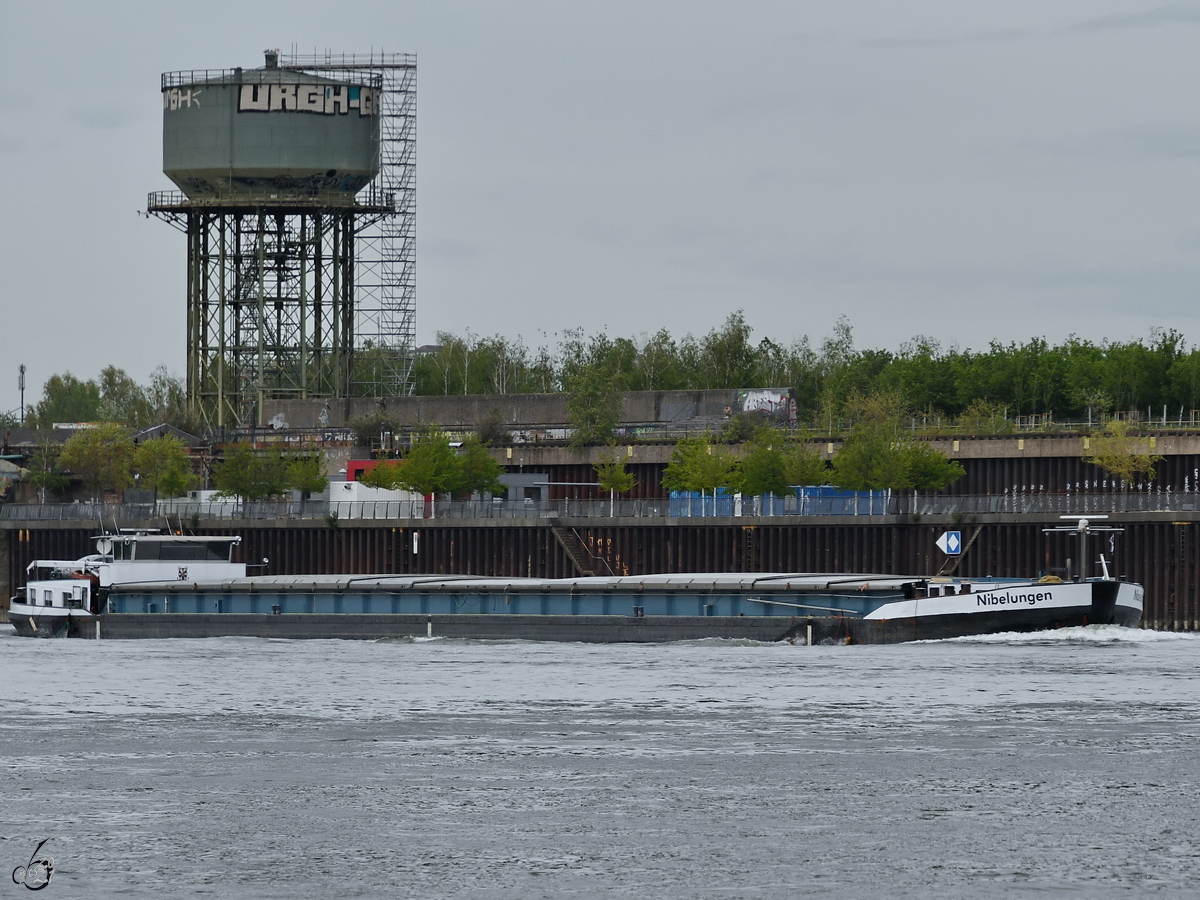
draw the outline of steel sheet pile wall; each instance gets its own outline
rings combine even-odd
[[[885,574],[936,574],[948,563],[934,543],[946,528],[960,528],[967,542],[978,527],[983,530],[955,573],[967,576],[1028,576],[1057,569],[1079,554],[1073,536],[1043,533],[1042,529],[1058,522],[992,522],[981,525],[828,523],[820,524],[756,520],[755,524],[703,521],[654,525],[595,525],[580,521],[571,526],[587,550],[618,575],[716,571],[875,572]],[[387,573],[473,574],[495,576],[567,577],[580,574],[546,522],[530,522],[496,527],[429,522],[415,527],[307,524],[296,527],[248,526],[198,532],[242,535],[241,558],[252,564],[267,556],[271,563],[251,574],[364,574]],[[1092,564],[1104,553],[1114,574],[1146,586],[1146,627],[1175,630],[1200,630],[1200,522],[1121,522],[1125,529],[1110,549],[1106,540],[1092,541]],[[95,527],[0,531],[0,539],[8,541],[7,592],[23,583],[25,566],[34,558],[75,559],[90,552]]]
[[[1032,456],[1033,442],[1031,438],[1030,455],[959,459],[965,470],[965,475],[943,493],[950,495],[1003,495],[1007,492],[1032,493],[1039,492],[1062,493],[1071,492],[1108,493],[1120,491],[1120,487],[1098,467],[1084,463],[1079,456]],[[602,497],[602,491],[575,483],[594,483],[596,473],[591,465],[575,464],[525,464],[522,468],[506,460],[508,471],[538,472],[544,474],[548,482],[563,483],[551,486],[552,499]],[[1200,491],[1200,456],[1193,454],[1169,455],[1156,466],[1154,489],[1175,492]],[[631,462],[627,469],[638,478],[634,490],[624,496],[632,499],[662,498],[667,495],[660,485],[666,463]]]
[[[1114,491],[1119,489],[1110,475],[1097,467],[1086,463],[1078,456],[1040,456],[1030,455],[959,459],[967,473],[946,492],[953,495],[1002,494],[1015,488],[1020,492],[1046,491],[1055,493],[1080,491],[1103,492],[1102,484],[1108,483],[1107,490]],[[1200,490],[1200,456],[1193,454],[1173,454],[1166,457],[1156,465],[1155,488],[1175,492]]]

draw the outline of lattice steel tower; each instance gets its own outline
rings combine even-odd
[[[268,50],[264,68],[174,72],[163,75],[164,171],[181,190],[149,194],[148,211],[187,233],[187,385],[189,404],[210,429],[262,424],[264,400],[409,395],[415,327],[415,207],[416,57],[405,54],[283,56]]]

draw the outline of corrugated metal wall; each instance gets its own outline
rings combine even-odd
[[[574,526],[591,553],[604,559],[616,574],[631,575],[668,572],[763,571],[856,572],[935,574],[946,560],[934,546],[946,524],[863,524],[765,523],[752,524],[696,523],[652,525]],[[242,558],[252,563],[268,557],[269,566],[249,569],[252,574],[413,573],[557,577],[575,575],[571,561],[547,525],[491,527],[430,524],[414,527],[371,526],[331,528],[315,524],[311,527],[213,529],[209,533],[242,535]],[[1090,555],[1107,554],[1115,575],[1144,584],[1147,594],[1146,627],[1176,630],[1200,630],[1200,522],[1129,522],[1110,550],[1093,542]],[[960,526],[967,541],[977,527],[985,529],[962,561],[958,575],[1028,576],[1063,566],[1067,558],[1079,555],[1070,535],[1042,533],[1046,522],[1003,522]],[[0,532],[0,538],[9,540],[9,585],[22,584],[26,565],[34,558],[74,559],[91,552],[90,529],[38,529],[25,532]]]

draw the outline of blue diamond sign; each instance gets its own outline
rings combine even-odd
[[[936,546],[944,553],[948,555],[960,555],[962,550],[961,535],[960,531],[949,531],[942,534],[936,542]]]

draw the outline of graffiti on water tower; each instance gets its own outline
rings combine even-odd
[[[245,84],[240,87],[238,112],[264,112],[289,111],[327,115],[346,115],[355,109],[360,116],[375,116],[378,111],[378,91],[372,88],[352,85],[307,84]]]
[[[240,86],[238,112],[270,112],[287,111],[328,115],[345,115],[355,111],[361,116],[376,116],[379,110],[379,91],[373,88],[349,85],[295,84],[246,84]],[[192,88],[188,89],[172,88],[163,92],[163,106],[166,111],[201,106],[202,89]]]
[[[182,90],[177,87],[163,92],[163,109],[176,110],[182,107],[200,106],[200,95],[204,92],[199,89],[190,89]]]

